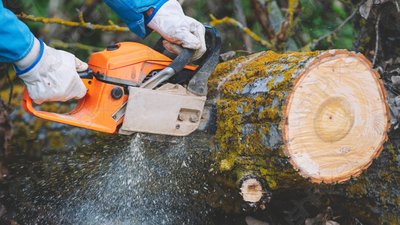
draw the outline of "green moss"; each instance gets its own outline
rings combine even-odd
[[[282,151],[281,143],[275,143],[281,135],[279,130],[283,117],[282,112],[288,93],[294,81],[301,72],[308,61],[319,52],[277,54],[271,51],[243,58],[238,59],[220,64],[212,76],[209,85],[211,89],[216,90],[214,86],[219,85],[219,97],[216,102],[218,119],[217,124],[216,142],[220,150],[217,155],[220,171],[227,171],[234,170],[238,180],[244,174],[251,172],[263,176],[270,187],[274,189],[278,187],[288,185],[293,178],[301,179],[290,165],[281,162],[287,161]],[[270,134],[271,126],[275,126],[274,133]]]
[[[244,57],[240,57],[233,60],[227,62],[221,63],[217,66],[212,75],[210,76],[208,84],[209,90],[209,92],[217,91],[216,88],[217,88],[219,83],[223,81],[222,80],[226,74],[230,73],[242,62],[246,60],[246,58]]]
[[[261,167],[260,172],[263,177],[265,177],[265,179],[270,189],[273,190],[277,189],[278,186],[277,185],[276,181],[273,179],[271,177],[268,173],[268,170],[267,170],[263,168],[262,169]]]
[[[236,160],[236,156],[234,154],[230,154],[229,157],[230,158],[226,158],[222,160],[221,159],[220,166],[220,170],[222,171],[226,171],[231,170],[234,165]]]
[[[360,177],[352,184],[347,187],[347,189],[346,194],[347,192],[350,196],[348,197],[362,197],[366,195],[368,190],[366,188],[366,181],[364,177],[362,177],[364,176]]]

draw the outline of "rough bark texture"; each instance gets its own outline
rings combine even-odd
[[[301,72],[308,61],[318,54],[318,52],[302,53],[296,53],[284,55],[280,55],[273,52],[261,52],[248,57],[242,57],[226,63],[220,64],[214,74],[209,84],[211,98],[216,98],[217,116],[217,126],[216,141],[217,139],[219,169],[224,172],[228,171],[235,176],[238,181],[249,174],[263,177],[270,189],[290,187],[294,183],[307,183],[307,181],[298,174],[288,162],[283,152],[283,145],[281,132],[279,127],[283,118],[282,105],[288,94],[287,90],[292,80]]]

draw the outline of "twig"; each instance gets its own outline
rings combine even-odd
[[[77,9],[78,15],[78,16],[80,23],[85,23],[84,16],[83,15],[83,11],[81,11]]]
[[[56,48],[68,49],[69,48],[75,48],[83,50],[90,52],[100,51],[104,49],[103,48],[94,46],[87,45],[80,43],[67,43],[60,40],[54,40],[50,42],[50,46]]]
[[[375,67],[377,56],[379,49],[379,25],[381,17],[381,13],[380,12],[377,18],[377,21],[375,25],[376,37],[375,44],[375,48],[374,55],[372,63],[373,67]]]
[[[217,19],[214,15],[211,14],[210,17],[211,19],[210,24],[213,26],[220,24],[230,24],[236,27],[237,27],[248,35],[253,39],[265,47],[269,49],[271,49],[273,46],[270,42],[264,39],[263,39],[258,35],[252,31],[247,27],[244,26],[239,22],[234,19],[229,17],[225,17],[221,19]]]
[[[40,22],[46,24],[60,24],[65,26],[74,27],[80,27],[92,30],[110,31],[117,32],[128,32],[130,28],[124,27],[123,27],[113,24],[107,25],[93,24],[89,22],[85,22],[82,15],[80,13],[79,17],[80,21],[79,22],[73,21],[64,20],[56,17],[52,18],[41,17],[37,17],[33,15],[28,15],[24,13],[22,13],[17,15],[20,19],[32,21],[36,22]]]
[[[356,6],[355,9],[350,16],[346,18],[343,22],[332,31],[326,34],[314,41],[309,45],[311,49],[314,49],[319,43],[320,42],[325,39],[333,35],[342,29],[343,26],[348,22],[355,16],[359,9],[359,6]]]
[[[293,24],[294,12],[295,14],[296,8],[297,8],[299,4],[299,0],[289,0],[288,3],[288,11],[287,11],[289,23],[291,25]]]
[[[299,5],[299,0],[289,0],[288,2],[288,6],[286,18],[281,24],[280,28],[276,35],[277,42],[284,42],[291,34],[293,27],[295,26],[294,21],[294,15],[296,10]]]
[[[270,40],[275,38],[275,33],[273,29],[269,20],[268,15],[269,13],[264,4],[266,3],[261,2],[258,0],[251,0],[252,8],[262,28],[264,35],[268,37]]]

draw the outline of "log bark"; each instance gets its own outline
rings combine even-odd
[[[273,52],[263,52],[220,64],[209,81],[209,102],[216,107],[216,122],[215,142],[217,151],[217,163],[219,171],[228,177],[240,187],[246,177],[256,178],[263,187],[262,193],[288,188],[309,186],[313,183],[334,183],[343,182],[357,176],[371,165],[372,161],[380,154],[387,139],[387,132],[389,128],[389,118],[385,90],[377,72],[373,70],[371,64],[363,55],[343,50],[333,50],[322,52],[318,52],[278,54]]]

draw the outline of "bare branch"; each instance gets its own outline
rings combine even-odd
[[[265,7],[265,5],[261,4],[261,2],[257,0],[251,0],[251,3],[253,8],[255,12],[255,14],[262,28],[264,35],[265,35],[270,39],[274,39],[275,37],[275,33],[272,27],[268,18],[268,12]]]
[[[289,15],[287,15],[290,26],[291,25],[293,24],[294,16],[296,10],[299,5],[299,0],[289,0],[288,3],[288,9],[287,14]]]
[[[89,52],[89,53],[97,51],[99,51],[103,50],[103,48],[87,45],[80,43],[67,43],[60,40],[52,40],[49,45],[52,47],[56,48],[60,48],[64,49],[73,48],[84,50]]]
[[[76,11],[78,11],[79,19],[80,23],[83,23],[84,25],[85,22],[83,14],[83,12],[79,10]]]
[[[73,21],[64,20],[56,17],[52,18],[41,17],[37,17],[33,15],[28,15],[24,13],[22,13],[17,15],[20,19],[32,21],[36,22],[40,22],[46,24],[58,24],[71,27],[79,27],[88,29],[93,30],[109,31],[116,32],[129,32],[129,28],[125,27],[123,27],[113,24],[107,25],[93,24],[89,22],[85,22],[82,17],[80,13],[79,17],[80,21],[79,22]]]
[[[379,14],[377,18],[377,21],[375,25],[376,38],[375,43],[375,48],[373,60],[372,62],[373,66],[375,66],[378,53],[379,49],[379,25],[381,17],[381,14]]]
[[[225,17],[221,19],[217,19],[214,15],[211,14],[210,17],[211,19],[210,24],[213,26],[220,24],[229,24],[234,26],[238,28],[244,32],[256,41],[265,47],[269,49],[273,49],[273,45],[268,41],[264,39],[263,39],[258,35],[249,29],[248,27],[244,26],[239,22],[234,19],[229,17]]]

